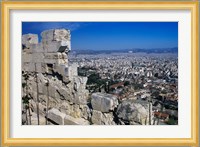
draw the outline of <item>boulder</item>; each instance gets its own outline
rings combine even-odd
[[[120,120],[126,122],[124,123],[133,124],[140,124],[144,125],[148,123],[148,110],[143,106],[139,103],[135,102],[135,100],[125,100],[118,106],[117,111],[117,113],[116,113],[118,117]]]
[[[116,96],[110,94],[102,93],[93,93],[91,97],[91,101],[92,107],[95,111],[96,110],[103,112],[109,112],[110,110],[114,110],[114,108],[116,108],[118,104],[118,100]]]
[[[63,113],[58,110],[59,109],[52,108],[52,109],[48,111],[48,117],[47,115],[48,119],[49,119],[56,123],[60,125],[64,125],[64,119],[66,115],[66,114]]]

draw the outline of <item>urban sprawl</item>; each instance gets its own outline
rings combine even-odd
[[[92,93],[96,92],[107,93],[117,96],[119,101],[122,101],[126,99],[131,99],[136,100],[140,103],[149,102],[147,103],[152,103],[152,107],[154,115],[153,116],[155,120],[161,120],[159,121],[154,121],[154,123],[165,124],[177,124],[178,118],[178,58],[176,53],[162,53],[158,54],[152,53],[153,54],[141,53],[133,53],[131,50],[127,53],[121,53],[99,54],[80,54],[72,53],[70,57],[70,62],[78,64],[78,73],[80,76],[84,76],[88,77],[86,88]]]

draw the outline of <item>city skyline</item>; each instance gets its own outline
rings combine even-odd
[[[157,49],[178,47],[178,22],[22,22],[22,34],[32,33],[33,34],[38,34],[40,42],[41,38],[40,33],[45,29],[61,28],[70,29],[72,37],[71,42],[72,50],[86,50],[84,49],[93,50],[117,50],[124,49],[143,48],[148,49],[157,48]]]

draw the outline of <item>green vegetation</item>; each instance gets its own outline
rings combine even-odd
[[[150,95],[155,98],[159,97],[160,92],[159,91],[155,91]]]
[[[171,117],[172,118],[168,118],[170,119],[166,122],[168,125],[177,125],[178,123],[178,121]]]
[[[130,85],[130,82],[129,81],[125,81],[124,84],[124,86],[126,86]]]
[[[143,89],[143,84],[139,84],[135,83],[131,85],[133,86],[135,90],[138,90]]]
[[[167,91],[166,90],[162,90],[161,93],[163,94],[167,94]]]
[[[93,73],[89,75],[88,78],[87,84],[89,88],[87,89],[94,91],[99,91],[99,93],[104,86],[105,89],[106,85],[106,82],[109,80],[105,79],[101,79],[101,78],[98,73]]]

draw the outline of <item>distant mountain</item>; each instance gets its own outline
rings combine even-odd
[[[87,49],[81,50],[74,50],[73,52],[77,54],[104,54],[119,53],[126,53],[130,52],[135,53],[149,53],[147,54],[154,53],[178,53],[178,48],[176,47],[172,47],[174,48],[166,48],[146,49],[136,48],[138,49],[134,48],[136,49],[122,49],[118,50],[120,49],[112,50],[94,50],[90,49],[86,50]]]

